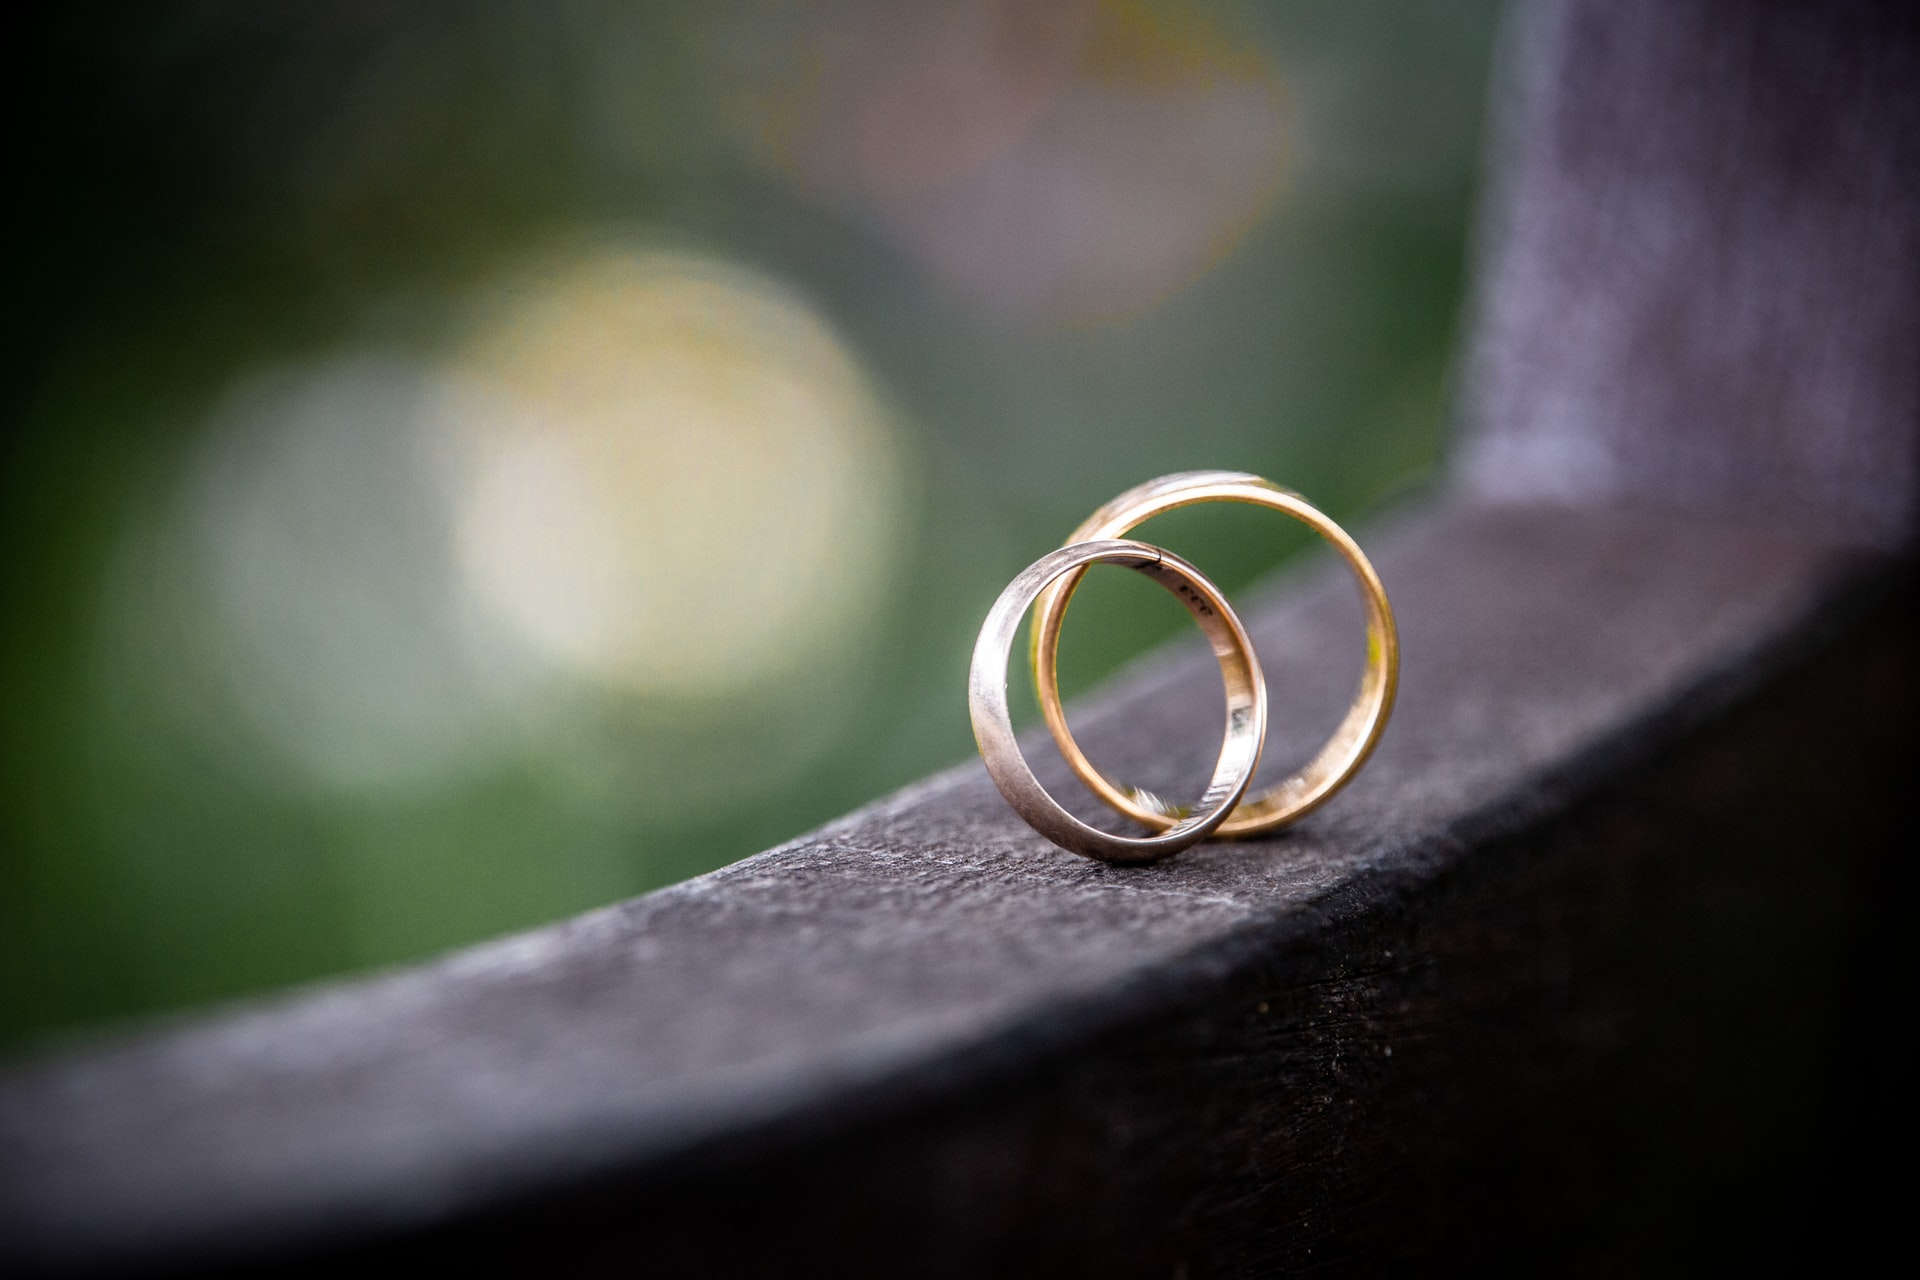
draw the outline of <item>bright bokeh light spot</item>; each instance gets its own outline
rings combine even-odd
[[[792,670],[859,625],[875,601],[898,529],[901,477],[896,443],[866,381],[830,329],[793,294],[742,268],[684,252],[610,247],[573,257],[501,294],[464,352],[460,371],[507,408],[463,433],[469,475],[457,517],[460,565],[475,596],[546,658],[580,675],[648,694],[708,698]]]
[[[103,725],[166,768],[180,742],[265,785],[334,794],[398,794],[456,784],[512,761],[540,760],[552,777],[616,772],[623,805],[646,807],[782,776],[831,742],[845,686],[872,645],[876,613],[903,534],[901,445],[865,378],[831,329],[797,297],[759,274],[705,256],[600,244],[507,279],[475,304],[448,358],[366,349],[260,372],[235,384],[210,414],[167,500],[125,537],[102,612]],[[708,730],[751,705],[757,730],[750,738]]]
[[[501,637],[472,628],[449,551],[448,475],[431,443],[494,410],[486,400],[389,353],[357,351],[310,364],[263,370],[231,386],[184,457],[175,488],[151,519],[128,530],[106,588],[100,668],[109,713],[126,739],[170,761],[183,741],[263,780],[331,791],[390,791],[442,783],[480,765],[501,744],[539,677],[538,665]]]

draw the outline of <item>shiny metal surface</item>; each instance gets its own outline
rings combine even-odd
[[[1152,517],[1186,506],[1219,501],[1247,503],[1280,512],[1312,528],[1340,554],[1359,588],[1366,619],[1367,663],[1353,701],[1338,728],[1303,769],[1242,804],[1217,830],[1222,837],[1261,835],[1282,828],[1324,804],[1349,781],[1369,757],[1391,713],[1398,683],[1399,644],[1392,611],[1379,577],[1358,545],[1341,527],[1298,494],[1253,474],[1229,471],[1196,471],[1166,475],[1134,487],[1105,504],[1069,535],[1068,544],[1119,537]],[[1071,768],[1109,807],[1155,830],[1171,830],[1181,820],[1147,793],[1114,784],[1099,772],[1077,745],[1067,723],[1058,688],[1057,647],[1065,611],[1085,569],[1064,572],[1042,590],[1036,600],[1031,654],[1036,688],[1048,729]]]
[[[976,644],[969,678],[969,704],[976,741],[993,781],[1012,807],[1032,826],[1061,847],[1088,857],[1117,862],[1146,862],[1168,857],[1209,836],[1227,819],[1251,783],[1265,737],[1267,706],[1265,683],[1249,637],[1224,595],[1191,564],[1164,550],[1136,541],[1104,539],[1079,542],[1046,555],[1015,577],[990,609]],[[1007,663],[1018,629],[1030,606],[1052,584],[1071,574],[1076,579],[1095,563],[1121,564],[1155,580],[1176,596],[1206,632],[1220,665],[1226,689],[1225,733],[1215,769],[1203,796],[1190,811],[1157,814],[1154,837],[1127,837],[1105,833],[1077,819],[1059,805],[1034,776],[1018,746],[1007,705]]]

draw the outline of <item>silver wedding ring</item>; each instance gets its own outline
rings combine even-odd
[[[1007,801],[1029,824],[1059,846],[1085,856],[1113,862],[1146,862],[1168,857],[1208,837],[1233,813],[1251,784],[1265,738],[1267,703],[1264,678],[1246,630],[1220,590],[1187,561],[1163,549],[1125,538],[1077,542],[1041,557],[1013,580],[990,609],[975,648],[969,677],[969,705],[975,737],[991,778]],[[1198,803],[1183,815],[1169,815],[1165,831],[1135,838],[1103,832],[1068,813],[1040,784],[1018,746],[1010,719],[1007,696],[1008,662],[1020,625],[1036,599],[1052,583],[1100,562],[1128,567],[1162,584],[1181,601],[1208,637],[1221,668],[1226,691],[1225,733],[1212,777]]]

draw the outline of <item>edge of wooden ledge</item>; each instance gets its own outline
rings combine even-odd
[[[632,1127],[574,1158],[535,1164],[521,1181],[471,1185],[449,1203],[398,1205],[386,1220],[356,1209],[359,1236],[450,1220],[594,1176],[609,1164],[653,1167],[661,1176],[737,1159],[768,1143],[790,1144],[875,1112],[899,1109],[965,1084],[990,1082],[1128,1018],[1176,1004],[1197,985],[1214,982],[1255,952],[1266,953],[1387,902],[1473,847],[1533,825],[1732,704],[1845,631],[1886,595],[1891,560],[1851,546],[1810,541],[1798,588],[1771,602],[1766,626],[1719,651],[1629,723],[1613,724],[1486,799],[1416,833],[1389,841],[1392,856],[1365,858],[1280,910],[1246,910],[1214,931],[1172,948],[1151,968],[1110,972],[1076,994],[1053,991],[1044,1004],[945,1044],[935,1057],[881,1051],[853,1070],[845,1063],[767,1095],[767,1106],[703,1115],[637,1145]],[[87,1074],[197,1044],[203,1048],[245,1026],[433,979],[478,980],[547,963],[591,935],[630,927],[632,913],[679,901],[711,908],[736,892],[786,874],[785,861],[860,832],[899,821],[981,782],[973,762],[936,773],[729,869],[544,928],[483,943],[402,970],[312,985],[109,1041],[11,1065],[0,1078],[0,1136],[6,1133],[9,1094],[18,1124],[22,1106]],[[293,1247],[322,1237],[272,1217],[212,1217],[180,1237],[99,1195],[86,1209],[105,1225],[131,1214],[98,1242],[63,1249],[24,1220],[38,1199],[19,1190],[37,1171],[21,1166],[18,1150],[0,1161],[0,1256],[100,1258],[221,1254]],[[1507,510],[1455,503],[1397,520],[1402,538],[1428,521]],[[84,1173],[112,1140],[96,1136],[72,1150],[64,1174]],[[1177,676],[1179,664],[1149,656],[1128,683]],[[1262,617],[1312,587],[1310,578],[1289,575],[1287,594]],[[69,1097],[69,1127],[83,1119]],[[1125,700],[1125,688],[1095,701]]]

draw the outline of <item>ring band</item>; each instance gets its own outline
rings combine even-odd
[[[1029,824],[1060,846],[1086,856],[1113,862],[1146,862],[1170,856],[1209,836],[1228,818],[1251,784],[1265,736],[1267,707],[1264,679],[1248,635],[1223,594],[1192,565],[1171,553],[1135,540],[1080,541],[1040,558],[1009,583],[989,612],[976,643],[969,679],[969,706],[975,737],[989,773],[1003,796]],[[1155,813],[1154,837],[1128,837],[1104,833],[1069,814],[1041,786],[1018,747],[1007,706],[1007,669],[1012,646],[1028,609],[1050,585],[1071,573],[1075,581],[1094,563],[1120,564],[1150,577],[1174,593],[1206,633],[1218,658],[1226,688],[1226,731],[1213,775],[1199,803],[1188,815]]]
[[[1352,537],[1298,494],[1246,472],[1198,471],[1168,475],[1134,487],[1102,506],[1069,536],[1068,543],[1117,538],[1154,516],[1182,507],[1214,501],[1242,502],[1281,512],[1313,529],[1341,555],[1359,587],[1366,618],[1367,660],[1358,691],[1340,726],[1301,771],[1243,803],[1217,830],[1225,838],[1269,833],[1300,819],[1339,792],[1371,754],[1391,712],[1397,688],[1400,649],[1393,614],[1378,576]],[[1051,736],[1074,773],[1110,807],[1153,830],[1168,830],[1178,821],[1145,792],[1116,787],[1093,766],[1075,741],[1068,726],[1058,690],[1057,645],[1067,605],[1085,572],[1065,572],[1041,591],[1034,606],[1032,661],[1037,695]]]

